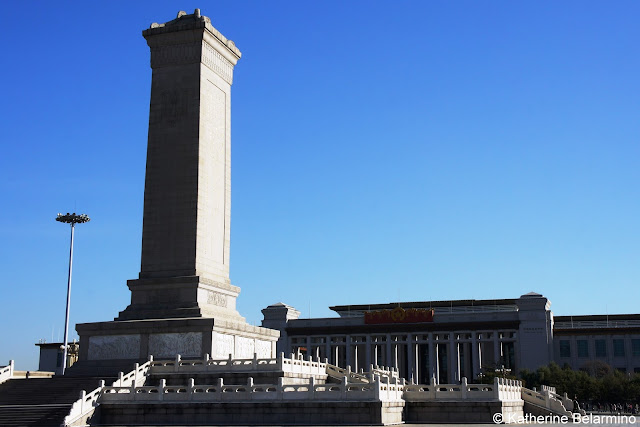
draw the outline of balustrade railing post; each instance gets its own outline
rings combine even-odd
[[[374,395],[374,399],[377,400],[381,400],[381,386],[380,377],[379,375],[375,375],[373,376],[374,380],[373,383]]]
[[[545,390],[544,389],[543,394],[545,401],[545,406],[547,409],[551,409],[551,393],[549,390]]]
[[[82,390],[80,394],[80,399],[81,401],[80,410],[81,408],[80,412],[83,413],[84,411],[85,401],[86,395],[86,391],[84,390]]]
[[[166,379],[161,379],[158,386],[158,399],[159,401],[163,401],[166,384]]]
[[[181,359],[181,355],[177,354],[179,355],[176,355],[174,367],[174,372],[178,372],[179,370]]]
[[[194,378],[189,378],[188,380],[187,387],[187,391],[189,395],[189,400],[193,400],[194,389],[195,387],[195,382]]]
[[[282,377],[278,377],[278,382],[276,391],[278,400],[283,400],[284,398],[284,378]]]
[[[254,382],[253,377],[248,377],[247,382],[247,391],[246,389],[247,396],[249,400],[253,400],[253,394],[254,396],[253,390]]]
[[[467,397],[468,386],[467,379],[466,377],[462,377],[461,382],[460,389],[461,387],[461,397],[462,399],[466,399]]]

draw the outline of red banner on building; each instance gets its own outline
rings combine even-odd
[[[401,307],[397,307],[391,310],[382,310],[365,312],[365,324],[376,324],[399,323],[414,323],[433,322],[434,314],[434,309],[417,309],[413,308],[405,310]]]

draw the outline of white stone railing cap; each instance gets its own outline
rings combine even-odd
[[[232,40],[229,40],[220,33],[216,28],[212,26],[210,18],[200,14],[200,9],[195,9],[194,14],[188,14],[184,11],[179,11],[176,19],[161,24],[157,23],[152,23],[149,29],[144,30],[142,33],[145,38],[156,35],[192,29],[205,28],[217,39],[234,54],[240,59],[241,53]]]

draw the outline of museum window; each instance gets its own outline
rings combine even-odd
[[[636,357],[640,356],[640,339],[633,339],[631,340],[632,344],[632,354],[635,358]]]
[[[624,357],[625,355],[624,343],[624,339],[613,339],[614,358],[615,357]]]
[[[596,340],[595,341],[595,347],[596,357],[605,357],[607,356],[606,345],[606,340],[602,339],[598,339]]]
[[[560,343],[560,357],[566,358],[571,357],[570,346],[570,341],[566,340],[561,340]]]
[[[589,356],[588,345],[588,341],[586,340],[577,340],[577,345],[578,357],[583,358],[588,358]]]

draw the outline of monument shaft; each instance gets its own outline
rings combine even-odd
[[[208,18],[195,14],[181,16],[163,25],[155,24],[143,33],[151,51],[152,80],[145,189],[141,269],[138,280],[129,280],[128,285],[132,292],[132,304],[119,315],[118,321],[145,318],[239,316],[235,309],[235,301],[240,289],[230,284],[229,274],[230,226],[230,164],[231,156],[230,121],[230,99],[233,70],[241,54],[234,44],[212,27]]]
[[[153,28],[144,32],[151,50],[152,81],[145,190],[142,256],[140,278],[187,276],[199,276],[222,282],[229,282],[230,171],[230,96],[233,68],[241,53],[202,25],[195,28],[178,32],[166,32],[165,28]]]

